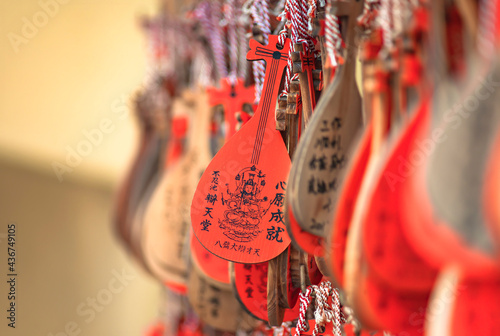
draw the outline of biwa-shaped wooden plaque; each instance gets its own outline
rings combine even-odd
[[[148,187],[157,182],[157,177],[161,172],[160,165],[164,159],[163,150],[167,140],[167,135],[170,125],[171,105],[170,98],[161,86],[149,87],[134,99],[140,122],[140,136],[138,150],[125,179],[117,192],[114,221],[120,237],[139,262],[147,269],[143,261],[142,255],[137,246],[134,234],[135,219],[141,211],[143,200],[148,197]]]
[[[211,115],[207,94],[201,89],[195,92],[185,92],[182,98],[176,101],[179,109],[185,109],[191,115],[187,148],[185,153],[176,166],[160,182],[152,198],[145,217],[142,245],[147,262],[150,268],[157,277],[166,282],[172,282],[178,284],[185,284],[187,277],[187,263],[189,259],[189,232],[190,228],[189,203],[194,193],[198,180],[211,158],[209,146],[209,138]]]
[[[413,156],[402,156],[398,169],[398,175],[393,174],[390,180],[391,184],[403,190],[403,196],[401,202],[402,214],[406,214],[402,228],[412,249],[428,262],[440,269],[450,263],[458,263],[464,267],[464,272],[471,276],[480,276],[490,273],[496,269],[497,262],[492,252],[487,253],[488,247],[482,249],[481,245],[489,247],[489,231],[484,223],[478,223],[471,219],[470,223],[464,223],[463,218],[454,218],[443,219],[435,205],[426,184],[426,178],[433,173],[432,168],[429,164],[429,157],[424,155],[422,144],[432,144],[443,136],[443,127],[431,128],[430,114],[427,114],[426,119],[423,120],[420,135],[416,142],[420,146],[414,147]],[[472,193],[474,188],[480,197],[481,192],[477,190],[478,186],[468,188],[460,192]],[[449,172],[454,174],[460,172],[460,165],[455,161],[455,172]],[[415,166],[414,161],[419,156],[423,157],[419,166]],[[476,203],[477,211],[483,210],[481,206]],[[419,211],[415,211],[415,204],[419,204]],[[471,183],[480,183],[476,180],[472,179]],[[454,198],[468,196],[453,195]],[[463,125],[464,131],[469,126]],[[463,178],[467,179],[465,171]],[[442,175],[443,171],[436,174]],[[485,116],[487,120],[487,112]]]
[[[401,290],[423,292],[430,290],[437,274],[437,269],[419,256],[408,241],[412,239],[404,234],[403,227],[406,217],[400,204],[403,198],[401,184],[393,185],[391,179],[399,167],[401,158],[405,159],[413,153],[419,137],[419,130],[425,122],[424,117],[428,114],[429,100],[424,98],[414,116],[406,126],[400,137],[394,144],[393,148],[389,151],[373,184],[373,188],[363,211],[362,220],[362,249],[367,262],[373,274],[392,286]]]
[[[235,113],[242,113],[244,105],[252,105],[255,93],[255,89],[254,86],[245,87],[243,79],[237,79],[233,85],[228,77],[221,80],[221,88],[211,88],[207,89],[209,96],[209,101],[210,105],[215,106],[221,104],[224,109],[224,120],[226,129],[225,136],[226,141],[230,139],[237,131],[240,124]],[[244,123],[249,120],[243,120]]]
[[[498,104],[500,97],[500,62],[496,61],[479,75],[475,72],[473,76],[478,76],[479,80],[469,82],[474,83],[469,89],[459,93],[456,100],[448,101],[448,106],[453,104],[453,108],[438,110],[434,114],[440,117],[434,128],[429,131],[430,136],[420,144],[420,154],[428,157],[427,172],[419,182],[425,184],[435,215],[441,219],[442,228],[438,228],[444,233],[444,228],[450,232],[448,239],[455,235],[455,240],[462,245],[462,249],[468,249],[489,258],[493,265],[497,249],[487,226],[483,202],[484,187],[493,182],[488,180],[487,165],[496,134],[500,128],[500,109]],[[456,250],[447,250],[449,259],[458,262],[473,273],[472,268],[477,269],[478,261],[469,260],[468,266]],[[408,167],[414,168],[416,156],[406,163]],[[438,136],[431,136],[436,132]],[[423,237],[419,235],[419,242]]]
[[[250,41],[250,50],[247,55],[248,60],[265,60],[267,65],[262,97],[254,116],[219,151],[209,165],[200,180],[191,204],[191,217],[193,232],[204,247],[216,255],[230,261],[246,263],[257,263],[269,260],[280,254],[290,243],[283,221],[283,212],[282,208],[290,162],[286,148],[279,131],[275,129],[274,111],[283,71],[287,63],[288,40],[283,48],[278,48],[278,36],[270,36],[268,46],[263,46],[254,40]]]
[[[337,209],[334,214],[333,223],[328,237],[327,258],[329,262],[331,271],[331,278],[338,287],[343,288],[344,282],[344,276],[345,254],[349,229],[356,202],[363,179],[370,155],[370,151],[372,136],[372,125],[370,124],[367,128],[351,161],[337,204]]]
[[[424,320],[418,317],[426,309],[430,295],[430,291],[426,293],[412,293],[404,291],[399,291],[375,278],[366,272],[367,269],[365,264],[364,270],[360,275],[357,281],[358,293],[351,297],[351,303],[356,315],[363,327],[369,330],[386,330],[396,335],[403,335],[414,336],[423,335],[424,327]]]
[[[411,152],[426,112],[428,112],[429,101],[425,96],[409,122],[405,124],[401,131],[388,150],[378,150],[375,156],[372,152],[351,220],[346,249],[346,259],[344,269],[344,284],[349,302],[357,313],[359,319],[367,328],[375,330],[387,330],[395,333],[406,332],[410,335],[423,335],[423,322],[413,322],[411,318],[419,308],[425,310],[431,289],[438,270],[422,258],[410,246],[402,228],[405,217],[400,205],[402,197],[402,189],[400,185],[396,187],[390,184],[386,173],[393,173],[399,158],[406,158]]]
[[[325,252],[323,244],[324,240],[323,238],[312,234],[302,229],[299,225],[294,217],[293,213],[288,205],[285,205],[285,222],[287,225],[288,233],[290,237],[293,244],[298,248],[309,254],[322,257]]]
[[[239,302],[236,300],[235,295],[230,288],[222,288],[212,283],[208,282],[205,276],[201,273],[197,267],[193,267],[190,272],[188,286],[188,299],[194,310],[201,320],[213,327],[220,330],[234,332],[238,330],[246,331],[251,330],[257,326],[259,322],[244,311]]]
[[[493,274],[480,278],[469,278],[463,268],[454,266],[444,269],[437,280],[426,314],[420,314],[419,319],[425,319],[426,323],[425,333],[429,336],[440,336],[495,335],[500,334],[500,307],[497,303],[500,298],[500,270]]]
[[[203,247],[196,237],[191,233],[190,243],[191,253],[191,257],[193,262],[199,270],[205,277],[207,281],[216,285],[222,288],[230,288],[229,263],[228,261],[213,254]]]
[[[211,106],[215,106],[221,103],[224,108],[224,118],[226,130],[225,135],[226,142],[232,137],[237,131],[239,125],[246,123],[250,119],[237,120],[236,113],[242,113],[245,104],[251,104],[254,98],[254,86],[248,87],[244,86],[243,80],[239,78],[233,86],[227,77],[221,81],[221,89],[211,88],[207,89],[209,96],[209,102]],[[202,273],[205,275],[208,282],[213,282],[219,286],[230,286],[229,265],[228,261],[213,254],[203,247],[193,233],[191,236],[191,245],[192,259]]]
[[[339,12],[338,16],[348,17],[347,31],[346,62],[338,68],[333,81],[323,92],[304,134],[302,135],[293,159],[293,164],[289,178],[290,206],[295,217],[300,226],[306,231],[320,237],[325,237],[325,229],[329,226],[335,206],[342,175],[349,159],[347,155],[353,141],[362,127],[362,113],[361,98],[355,80],[355,70],[357,49],[356,44],[356,18],[361,12],[363,1],[351,1],[347,3],[342,2],[344,13]]]
[[[173,116],[171,123],[171,129],[169,133],[168,142],[167,146],[162,146],[163,150],[163,159],[158,161],[163,161],[163,165],[158,172],[150,182],[134,215],[130,233],[133,252],[138,256],[143,264],[146,265],[143,253],[142,242],[142,237],[145,215],[151,199],[160,181],[165,178],[165,175],[172,170],[170,168],[174,167],[184,150],[184,144],[186,135],[187,117],[185,116]]]
[[[493,234],[496,244],[500,246],[500,130],[496,136],[493,147],[490,153],[490,157],[487,166],[485,181],[487,181],[484,186],[483,199],[485,216],[489,225],[490,230]]]
[[[268,262],[253,264],[249,264],[231,263],[231,280],[237,298],[246,310],[253,316],[263,321],[268,321],[267,300],[268,266]],[[299,305],[297,305],[292,309],[286,309],[284,315],[284,321],[292,321],[299,317]]]
[[[483,185],[489,181],[484,180],[488,153],[500,120],[495,105],[498,100],[499,66],[497,57],[493,62],[486,60],[478,60],[470,54],[467,58],[462,51],[473,53],[475,48],[461,48],[462,53],[457,55],[444,54],[449,57],[458,57],[459,64],[467,61],[464,73],[449,66],[443,66],[443,62],[438,56],[434,62],[433,73],[437,73],[433,99],[428,112],[421,117],[419,136],[415,137],[413,147],[409,153],[399,158],[399,164],[393,168],[393,172],[389,181],[394,188],[402,189],[403,195],[400,205],[402,215],[406,214],[402,228],[412,249],[422,258],[439,270],[451,264],[461,265],[468,276],[479,277],[495,272],[497,262],[493,252],[493,243],[483,219],[481,199]],[[448,10],[454,11],[454,7],[440,1],[435,1],[436,8],[433,25],[435,31],[447,31],[450,16]],[[436,33],[436,38],[447,36],[449,40],[461,42],[466,40],[456,38],[456,33],[451,34],[448,30],[448,34]],[[436,42],[441,47],[442,43]]]

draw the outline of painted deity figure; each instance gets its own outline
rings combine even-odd
[[[235,241],[246,242],[252,241],[262,230],[259,230],[260,221],[267,211],[261,204],[267,201],[267,197],[260,198],[260,195],[265,185],[265,175],[254,166],[242,169],[236,176],[235,181],[236,186],[234,192],[230,192],[229,184],[226,184],[227,188],[227,199],[226,203],[227,209],[224,213],[224,219],[219,221],[219,227],[224,230],[224,234]]]

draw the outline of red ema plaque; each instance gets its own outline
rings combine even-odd
[[[337,206],[337,210],[334,215],[330,239],[330,255],[332,275],[339,286],[343,287],[344,283],[344,274],[345,254],[348,234],[356,202],[358,196],[369,159],[372,141],[372,132],[373,126],[369,125],[365,132],[357,150],[352,160],[351,167],[346,175],[343,188],[339,196]]]
[[[413,291],[424,292],[431,289],[437,275],[438,269],[422,258],[412,246],[411,241],[412,237],[406,236],[403,228],[405,219],[401,203],[403,201],[401,183],[395,184],[388,183],[388,174],[396,172],[401,158],[406,158],[413,153],[415,141],[418,139],[419,131],[422,126],[423,118],[428,114],[429,102],[424,99],[422,104],[408,124],[405,130],[395,143],[374,184],[373,193],[365,212],[363,223],[363,247],[365,256],[373,275],[395,288],[404,291]],[[403,183],[409,182],[407,178]]]
[[[233,268],[234,286],[238,299],[250,314],[259,319],[264,321],[268,321],[267,302],[267,294],[268,262],[257,264],[241,264],[235,263]],[[296,304],[292,309],[285,309],[284,321],[292,321],[298,317],[300,312],[300,304]]]
[[[289,234],[292,240],[297,247],[301,249],[305,252],[309,254],[318,256],[323,257],[325,253],[323,245],[323,238],[312,234],[302,229],[297,222],[290,207],[286,207],[284,210],[288,212],[289,220]]]
[[[280,48],[277,36],[270,36],[268,46],[263,46],[256,41],[250,41],[250,50],[247,55],[247,60],[265,60],[267,64],[262,97],[254,116],[221,149],[213,159],[200,179],[191,207],[191,215],[193,231],[202,245],[215,255],[230,261],[244,263],[258,263],[270,260],[283,252],[290,242],[284,223],[283,205],[287,179],[291,162],[280,133],[276,130],[274,112],[283,71],[287,63],[289,44],[289,40],[285,41],[284,47]]]
[[[224,108],[224,118],[227,129],[225,139],[228,140],[235,134],[240,123],[237,118],[236,114],[239,113],[241,114],[243,110],[243,106],[246,104],[252,105],[255,93],[255,86],[245,87],[242,79],[237,79],[236,83],[233,86],[228,78],[224,78],[221,82],[221,88],[211,88],[207,89],[209,96],[209,105],[214,106],[222,104]],[[244,118],[241,122],[245,123],[250,119]]]

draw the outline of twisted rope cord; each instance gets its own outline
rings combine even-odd
[[[213,70],[213,66],[207,53],[207,49],[200,45],[198,47],[199,51],[194,61],[199,63],[199,71],[194,70],[194,75],[198,75],[198,82],[202,87],[213,86],[213,80],[212,76]]]
[[[314,313],[315,319],[315,327],[312,333],[312,336],[316,336],[320,333],[322,328],[328,323],[333,323],[333,330],[334,336],[342,336],[341,326],[345,321],[342,316],[338,290],[333,288],[331,282],[325,281],[318,286],[314,285],[308,287],[305,293],[299,293],[300,307],[299,318],[297,324],[295,336],[299,336],[304,331],[306,324],[306,313],[309,306],[311,293],[315,293],[315,303],[316,305]],[[330,305],[327,300],[332,296],[332,304]]]
[[[217,1],[209,1],[211,2],[204,1],[195,9],[194,15],[200,22],[207,38],[211,44],[214,56],[217,74],[219,78],[224,78],[228,76],[224,54],[225,54],[224,42],[223,42],[219,16],[221,12],[220,3]]]
[[[268,38],[271,33],[271,27],[269,13],[268,0],[254,0],[252,6],[250,7],[250,11],[254,21],[254,23],[260,31],[262,35],[264,44],[268,44]],[[265,61],[254,61],[253,64],[253,71],[255,82],[255,104],[258,104],[261,98],[265,75]]]
[[[403,14],[404,8],[408,5],[408,1],[405,1],[397,0],[392,3],[391,18],[393,25],[392,23],[393,36],[397,37],[398,36],[402,33],[403,29]]]
[[[229,52],[230,64],[229,79],[233,86],[236,82],[238,75],[238,39],[236,25],[236,0],[226,0],[225,17],[225,21],[227,26],[227,30],[229,46],[228,45]]]
[[[337,55],[341,46],[342,42],[342,38],[340,32],[339,21],[338,17],[331,12],[332,2],[333,0],[327,2],[325,18],[325,44],[328,57],[331,64],[335,67],[337,64]]]
[[[165,77],[175,77],[177,68],[176,67],[179,63],[179,59],[190,58],[190,48],[186,48],[184,44],[179,42],[187,39],[188,32],[185,24],[178,20],[163,16],[159,16],[148,21],[146,26],[148,39],[148,45],[149,63],[146,71],[145,82],[151,84],[156,81],[158,75]]]
[[[225,58],[225,48],[222,34],[222,30],[220,22],[220,13],[222,13],[220,1],[210,1],[212,25],[213,29],[210,33],[210,37],[211,37],[217,71],[219,75],[219,79],[224,78],[228,76],[227,68]]]
[[[238,40],[238,57],[239,61],[238,68],[238,78],[246,78],[247,72],[248,61],[246,59],[246,55],[248,51],[248,40],[246,34],[246,29],[248,26],[248,16],[245,15],[241,6],[242,5],[241,0],[236,0],[236,14],[236,25]]]
[[[379,18],[379,23],[382,29],[383,35],[383,43],[385,51],[388,52],[392,49],[393,45],[392,37],[391,16],[391,8],[392,0],[381,0],[381,6]]]
[[[308,20],[309,18],[308,25],[308,32],[310,32],[313,30],[312,23],[312,19],[316,17],[317,9],[316,0],[309,0],[308,3],[309,4],[309,8],[307,12]]]
[[[169,30],[166,25],[166,21],[161,15],[147,20],[144,25],[147,39],[147,52],[148,60],[144,80],[144,84],[148,86],[150,85],[154,86],[154,82],[156,82],[158,75],[168,76],[173,74],[173,62],[170,48],[166,41],[166,37]]]
[[[285,78],[285,84],[281,96],[285,96],[289,93],[291,80],[298,78],[298,73],[291,77],[292,69],[292,65],[291,54],[293,51],[294,44],[302,43],[305,52],[314,52],[314,44],[311,37],[308,32],[308,27],[309,23],[308,14],[309,10],[308,5],[308,0],[290,0],[286,2],[284,10],[280,17],[282,19],[287,18],[287,23],[284,28],[280,33],[279,43],[283,45],[285,41],[287,31],[286,28],[291,29],[290,40],[290,46]]]
[[[300,307],[299,313],[299,317],[296,328],[296,332],[294,336],[300,336],[301,332],[305,330],[306,322],[306,313],[308,308],[310,304],[310,295],[312,291],[312,287],[308,287],[305,293],[301,292],[299,295]]]
[[[290,0],[286,0],[284,6],[282,13],[278,16],[278,20],[285,22],[283,29],[279,32],[278,37],[278,45],[284,46],[287,37],[289,37],[288,30],[292,28],[292,10],[290,6]],[[280,95],[282,97],[287,95],[289,91],[290,85],[292,65],[291,57],[291,53],[293,50],[293,45],[291,40],[290,42],[290,46],[289,50],[286,70],[285,77],[285,82],[283,90]]]
[[[382,0],[365,0],[363,11],[361,15],[358,19],[358,23],[366,29],[369,29],[373,21],[375,16],[375,12],[380,9],[380,1]],[[400,3],[401,0],[396,1]]]
[[[307,0],[290,0],[291,4],[291,24],[292,30],[291,37],[291,41],[293,44],[302,43],[305,51],[309,50],[309,46],[307,42],[308,35],[307,30],[308,21],[307,16],[308,9],[307,8]]]
[[[315,312],[315,328],[312,335],[315,336],[320,332],[320,328],[325,326],[326,323],[333,323],[333,331],[335,336],[341,336],[341,329],[342,321],[340,317],[340,302],[338,298],[338,291],[333,289],[330,281],[323,281],[320,285],[314,287],[316,295],[316,304],[317,306]],[[328,302],[329,297],[332,297],[332,307]]]

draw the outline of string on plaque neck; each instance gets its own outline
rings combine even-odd
[[[286,38],[290,37],[290,45],[288,58],[288,62],[286,70],[284,87],[281,96],[285,96],[289,93],[291,80],[298,78],[296,73],[292,78],[292,59],[291,54],[294,50],[294,44],[302,44],[304,52],[315,52],[314,40],[308,32],[309,22],[308,13],[316,15],[315,4],[313,10],[309,11],[310,3],[306,0],[288,0],[285,4],[284,11],[279,15],[279,20],[286,20],[283,28],[279,34],[279,44],[284,45]]]

